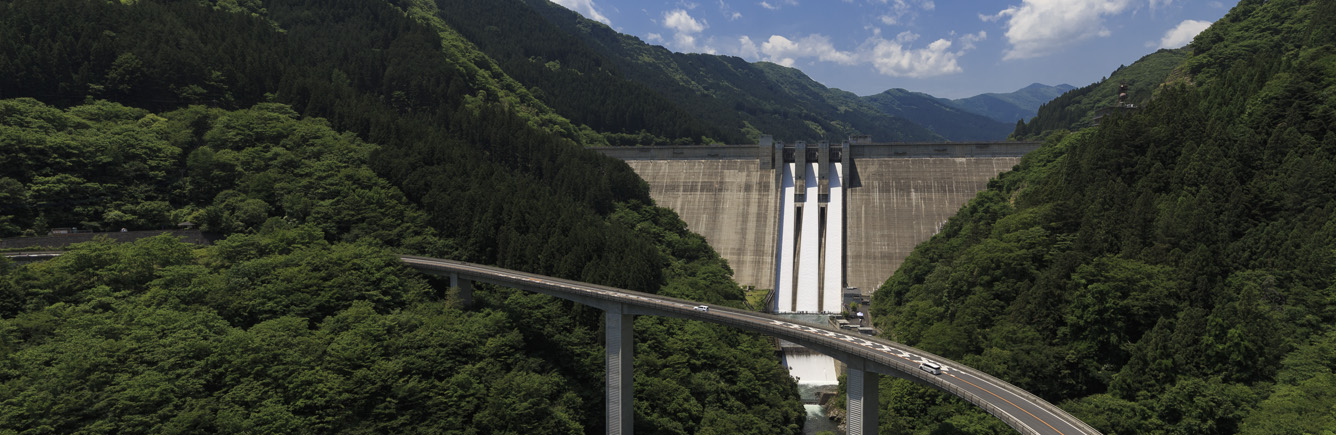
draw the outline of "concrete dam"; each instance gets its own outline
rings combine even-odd
[[[930,238],[962,205],[986,187],[988,180],[1018,164],[1021,156],[1041,145],[1034,142],[872,143],[859,139],[841,144],[782,144],[764,136],[759,145],[636,147],[610,147],[594,149],[625,161],[650,185],[651,195],[658,205],[675,210],[692,230],[702,235],[728,261],[739,284],[775,290],[775,312],[838,312],[843,287],[855,287],[866,298],[890,277],[916,245]]]

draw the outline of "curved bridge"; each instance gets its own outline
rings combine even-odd
[[[603,309],[607,320],[608,408],[608,433],[631,434],[631,424],[633,315],[665,316],[710,322],[781,338],[834,357],[848,365],[848,435],[876,434],[878,380],[880,375],[900,377],[941,390],[970,402],[1024,434],[1097,435],[1098,431],[1043,399],[979,371],[915,348],[881,339],[795,323],[780,317],[718,306],[700,310],[695,302],[458,261],[401,255],[402,262],[421,272],[449,277],[466,300],[471,298],[472,282],[484,282],[548,295]],[[940,364],[940,375],[919,369],[924,361]]]

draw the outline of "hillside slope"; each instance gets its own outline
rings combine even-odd
[[[737,57],[673,53],[661,47],[648,45],[636,38],[622,34],[545,0],[505,0],[526,5],[564,33],[582,40],[585,48],[612,62],[605,68],[618,70],[622,77],[645,86],[709,125],[726,130],[729,134],[726,141],[752,142],[763,132],[785,141],[826,139],[840,142],[852,134],[869,134],[879,140],[913,141],[940,140],[940,136],[909,121],[880,113],[854,101],[851,94],[829,89],[796,70],[765,63],[749,63]],[[505,46],[525,47],[533,42],[510,38]],[[458,0],[440,0],[443,9],[449,3],[469,3]],[[580,63],[585,61],[576,57],[559,61]],[[500,26],[495,23],[477,23],[476,26]]]
[[[449,290],[386,265],[392,250],[440,255],[610,285],[740,306],[741,293],[723,261],[668,210],[652,207],[644,184],[624,163],[581,149],[585,130],[544,110],[467,44],[449,44],[440,27],[429,27],[388,2],[271,0],[258,9],[214,8],[211,2],[109,2],[90,0],[0,0],[0,96],[17,99],[0,103],[0,202],[7,211],[0,224],[4,237],[54,227],[161,227],[187,219],[233,236],[220,246],[199,251],[163,240],[130,247],[96,244],[44,267],[0,267],[6,374],[0,386],[8,400],[0,405],[0,431],[48,427],[54,432],[392,432],[569,433],[600,432],[603,424],[600,312],[550,298],[496,289],[481,292],[474,310],[448,310]],[[636,365],[637,376],[655,387],[638,391],[638,427],[647,432],[692,433],[750,428],[762,433],[796,433],[803,417],[793,382],[758,336],[671,320],[638,319],[638,341],[655,344]]]
[[[876,95],[862,97],[866,101],[875,106],[884,113],[908,119],[933,131],[952,141],[981,141],[1004,140],[1014,128],[1013,124],[1003,123],[979,114],[973,113],[926,94],[912,92],[902,89],[892,89]]]
[[[1244,1],[1194,40],[1178,81],[1161,89],[1140,110],[1108,118],[1098,127],[1054,134],[1012,172],[1003,175],[912,254],[874,296],[873,316],[889,337],[955,358],[1040,394],[1108,434],[1219,434],[1330,433],[1336,431],[1336,357],[1336,216],[1336,11],[1336,3],[1324,1]],[[935,393],[896,380],[882,386],[903,399],[882,417],[925,432],[944,425],[924,416],[955,415],[947,424],[975,433],[990,433],[973,412],[937,399]]]
[[[1113,106],[1117,102],[1120,84],[1128,84],[1128,103],[1139,105],[1149,102],[1161,85],[1170,80],[1174,72],[1188,57],[1188,47],[1173,50],[1163,49],[1143,57],[1132,64],[1118,68],[1105,79],[1087,86],[1069,91],[1039,107],[1037,115],[1022,125],[1017,124],[1012,136],[1018,139],[1040,139],[1046,132],[1063,129],[1073,130],[1091,126],[1099,109]]]

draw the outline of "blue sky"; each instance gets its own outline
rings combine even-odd
[[[1065,83],[1080,87],[1098,81],[1117,68],[1163,47],[1179,48],[1235,5],[1236,0],[644,0],[552,0],[593,20],[601,21],[619,31],[675,51],[738,56],[750,61],[769,61],[797,68],[824,85],[868,96],[892,88],[902,88],[949,98],[961,98],[989,92],[1010,92],[1036,82],[1052,85]]]

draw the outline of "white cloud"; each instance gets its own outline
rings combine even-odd
[[[797,0],[767,0],[757,3],[761,6],[769,10],[778,10],[786,6],[797,6],[798,4]]]
[[[758,46],[747,36],[743,36],[739,38],[739,49],[735,51],[736,55],[741,57],[755,59],[760,57]]]
[[[1167,32],[1161,39],[1159,43],[1159,48],[1177,48],[1185,46],[1189,43],[1200,33],[1209,27],[1213,23],[1204,21],[1190,20],[1186,20]]]
[[[760,51],[765,55],[767,60],[786,66],[793,66],[798,58],[816,58],[822,61],[833,62],[845,65],[854,65],[859,62],[856,53],[838,51],[825,35],[813,34],[797,40],[792,40],[779,35],[773,35],[765,42],[761,44]]]
[[[962,45],[962,50],[971,50],[976,48],[975,43],[986,40],[988,34],[984,31],[980,31],[975,34],[967,34],[959,38]]]
[[[1005,60],[1040,57],[1048,55],[1081,41],[1095,37],[1106,37],[1112,33],[1104,25],[1104,17],[1121,13],[1133,6],[1134,0],[1024,0],[1021,5],[1010,7],[990,16],[979,15],[985,21],[1006,20],[1006,37],[1011,45],[1004,55]]]
[[[875,35],[853,51],[838,50],[827,36],[815,34],[795,39],[774,35],[758,46],[747,36],[740,39],[741,48],[735,52],[739,56],[755,58],[758,51],[760,59],[791,67],[796,65],[799,60],[808,59],[845,65],[869,65],[883,75],[898,77],[930,77],[958,73],[962,71],[957,60],[967,51],[973,49],[976,42],[986,39],[986,32],[965,35],[958,38],[960,48],[952,50],[956,43],[949,39],[939,39],[930,43],[925,47],[916,47],[912,44],[922,37],[916,33],[907,31],[899,33],[892,41]]]
[[[702,32],[706,28],[704,24],[692,17],[685,10],[677,9],[665,13],[663,22],[663,26],[679,33],[685,33],[692,34]]]
[[[874,68],[881,74],[894,77],[908,77],[919,78],[953,74],[963,71],[957,61],[964,51],[951,51],[952,41],[945,39],[939,39],[931,43],[925,48],[910,48],[904,43],[918,38],[918,34],[907,37],[902,33],[895,41],[885,40],[873,40],[870,60]]]
[[[588,18],[605,24],[611,26],[611,22],[608,18],[598,11],[592,0],[552,0],[556,3],[566,8],[579,13]]]
[[[661,24],[674,32],[670,47],[681,52],[699,52],[714,54],[716,50],[707,45],[698,44],[697,35],[708,28],[708,23],[700,21],[691,16],[686,10],[676,9],[665,13]]]
[[[661,34],[650,32],[652,33],[648,33],[648,40],[652,42],[657,42],[661,43],[665,40]]]

